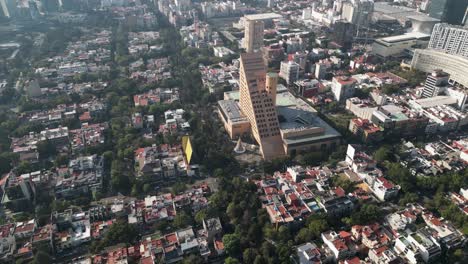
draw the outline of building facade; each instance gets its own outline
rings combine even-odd
[[[246,51],[248,53],[249,53],[260,50],[263,46],[263,41],[264,22],[260,20],[249,19],[245,19],[245,27],[243,47]]]
[[[435,24],[428,47],[428,48],[437,50],[442,51],[449,54],[462,56],[468,58],[468,28],[463,28],[465,27],[450,25],[445,23]]]

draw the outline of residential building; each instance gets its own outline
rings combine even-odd
[[[299,79],[300,68],[299,64],[293,61],[284,61],[282,62],[281,63],[279,77],[285,80],[288,85],[290,85],[295,82]]]
[[[356,119],[350,119],[349,129],[352,133],[354,135],[361,139],[364,143],[378,142],[382,140],[383,140],[384,135],[382,130],[367,119],[354,118]]]
[[[426,229],[421,229],[416,232],[407,236],[408,241],[409,241],[415,245],[420,249],[421,255],[422,260],[427,263],[432,261],[437,258],[441,255],[441,248],[439,244],[435,240],[432,236],[431,231]]]
[[[451,25],[445,23],[435,24],[428,46],[428,48],[444,52],[449,54],[456,55],[468,58],[468,28],[459,26]]]
[[[321,83],[318,80],[314,79],[309,80],[307,79],[303,79],[305,80],[300,80],[295,82],[294,85],[295,90],[300,96],[309,98],[316,95],[323,90]]]
[[[369,250],[368,256],[370,260],[373,264],[400,264],[404,263],[402,259],[396,254],[394,250],[385,245],[378,248],[373,248]]]
[[[369,186],[378,199],[382,201],[388,201],[388,200],[396,197],[397,196],[400,189],[400,186],[394,184],[389,181],[383,177],[379,177],[369,176],[370,177],[366,177],[365,181]]]
[[[448,84],[449,79],[449,75],[441,70],[436,70],[427,76],[422,95],[423,98],[433,97],[439,95]]]
[[[352,236],[351,234],[345,231],[340,231],[338,234],[334,231],[327,231],[329,232],[321,233],[321,237],[324,243],[332,252],[336,261],[353,257],[356,253],[356,246],[351,238]]]
[[[361,119],[365,119],[369,120],[372,116],[375,111],[379,108],[373,104],[370,100],[366,100],[360,99],[356,97],[352,97],[354,98],[350,98],[346,99],[346,110],[348,110],[354,114],[356,116]]]
[[[71,208],[61,213],[55,212],[52,217],[52,221],[54,225],[56,232],[54,232],[54,243],[57,253],[61,253],[72,250],[84,243],[91,241],[91,226],[88,215],[84,212],[73,213]]]
[[[336,101],[341,102],[342,102],[349,98],[353,96],[355,91],[357,81],[354,78],[345,76],[339,76],[337,77],[333,77],[331,89],[332,92]]]
[[[357,225],[352,226],[351,231],[353,238],[356,243],[360,243],[364,246],[370,249],[374,249],[379,248],[383,246],[389,245],[393,239],[393,235],[383,226],[378,223],[374,223],[372,224],[363,226]]]
[[[325,257],[318,246],[315,243],[311,242],[307,242],[307,243],[297,246],[297,255],[299,259],[299,264],[304,264],[321,263],[325,258]]]
[[[6,177],[1,186],[2,192],[2,198],[1,203],[5,205],[9,209],[15,211],[19,210],[21,211],[31,206],[32,202],[35,198],[36,194],[36,190],[35,185],[30,178],[24,178],[17,176],[11,171]]]
[[[421,263],[422,260],[423,262],[421,251],[419,247],[414,243],[413,244],[413,240],[409,240],[407,237],[401,236],[403,237],[398,237],[395,242],[394,248],[395,252],[405,259],[406,262],[412,264],[416,264]]]
[[[102,188],[103,172],[104,160],[102,156],[98,156],[96,154],[89,156],[81,156],[70,161],[67,168],[61,169],[56,180],[55,189],[55,195],[60,198],[73,198],[85,194],[89,194],[98,191]]]
[[[467,239],[463,234],[463,233],[454,227],[453,224],[446,220],[444,220],[435,216],[429,212],[425,212],[421,215],[427,225],[431,230],[432,235],[436,240],[440,244],[449,249],[459,248],[466,243]]]

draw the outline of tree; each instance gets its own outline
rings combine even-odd
[[[48,158],[52,156],[56,155],[57,152],[55,147],[53,143],[51,141],[47,139],[47,140],[39,142],[37,145],[37,147],[39,154],[42,159]]]
[[[229,256],[234,257],[239,256],[240,252],[241,252],[240,243],[240,238],[238,234],[234,233],[232,234],[225,234],[222,239],[226,252]]]
[[[353,192],[355,189],[355,183],[346,178],[338,176],[333,179],[333,185],[336,187],[340,187],[347,193]]]
[[[321,216],[320,216],[315,219],[312,216],[312,220],[308,220],[308,228],[311,233],[315,239],[319,237],[322,232],[328,229],[328,224],[325,218]]]
[[[178,228],[183,228],[192,225],[192,219],[189,215],[184,212],[181,212],[177,214],[174,219],[174,226]]]
[[[185,264],[201,264],[205,263],[204,259],[199,255],[192,254],[187,257],[185,257],[182,263]]]
[[[381,146],[374,154],[374,158],[377,162],[382,163],[387,160],[389,159],[390,151],[391,150],[387,147],[389,146]]]
[[[151,190],[151,185],[147,183],[146,182],[143,186],[143,192],[144,194],[148,194]]]
[[[361,210],[355,210],[351,216],[350,219],[349,223],[353,225],[359,224],[362,225],[369,224],[374,222],[378,220],[382,217],[382,212],[381,208],[376,205],[372,204],[365,204],[359,209]]]
[[[244,250],[243,255],[243,263],[249,263],[253,264],[255,260],[257,253],[255,249],[253,248],[248,248]]]
[[[43,251],[39,251],[35,254],[33,262],[35,264],[45,264],[52,263],[53,261],[51,256],[47,253]]]
[[[239,205],[233,202],[230,202],[228,206],[226,212],[230,219],[235,223],[237,222],[239,217],[241,217],[243,212]]]
[[[204,219],[206,219],[207,215],[207,210],[205,209],[201,209],[203,210],[198,211],[195,216],[195,221],[196,223],[201,225]]]
[[[226,258],[224,263],[227,264],[240,264],[240,263],[238,259],[231,257],[227,257],[229,258]]]
[[[105,236],[103,240],[105,245],[107,246],[116,244],[121,243],[131,243],[135,242],[135,241],[138,236],[138,231],[135,225],[127,223],[128,222],[118,221],[110,226],[108,231]]]
[[[312,232],[306,227],[307,228],[302,228],[296,236],[295,238],[296,244],[302,244],[312,240],[313,236]]]
[[[185,184],[181,182],[178,182],[172,186],[172,192],[177,195],[178,194],[179,194],[185,191],[187,188]]]
[[[400,90],[399,86],[394,84],[383,84],[382,88],[382,92],[387,95],[392,95],[399,92]]]

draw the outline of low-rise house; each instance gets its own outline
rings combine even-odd
[[[368,255],[369,258],[372,264],[403,264],[404,262],[395,252],[395,251],[387,246],[380,246],[382,247],[370,249]]]
[[[321,237],[324,243],[332,252],[334,256],[335,260],[340,260],[350,258],[354,256],[357,252],[357,248],[352,239],[352,234],[345,231],[340,231],[338,234],[334,231],[327,231],[329,232],[321,233]]]
[[[431,262],[436,259],[441,255],[441,248],[439,244],[435,240],[430,233],[432,231],[425,229],[420,229],[415,233],[408,235],[407,238],[410,242],[417,246],[420,250],[422,259],[425,263]]]
[[[318,246],[314,243],[313,242],[309,242],[304,244],[297,246],[297,256],[299,260],[299,264],[313,264],[322,263],[323,260],[325,260],[325,257]]]
[[[449,249],[456,248],[460,247],[466,243],[467,239],[463,234],[463,233],[454,227],[453,224],[446,220],[439,218],[435,216],[430,212],[426,212],[421,215],[427,225],[431,230],[433,236],[437,242]]]
[[[407,263],[414,264],[420,263],[423,261],[421,251],[418,246],[411,241],[409,240],[405,237],[398,237],[395,242],[394,249],[394,251],[402,257]]]
[[[34,233],[37,227],[37,223],[36,223],[35,219],[31,219],[31,220],[23,222],[17,222],[16,225],[14,233],[15,238],[19,240],[24,239],[29,239]]]
[[[372,224],[364,226],[358,225],[353,226],[351,230],[354,240],[361,243],[366,247],[370,249],[378,248],[379,247],[388,245],[393,241],[393,236],[382,226],[377,223]]]
[[[98,156],[95,154],[91,156],[82,156],[70,161],[68,167],[60,173],[56,181],[55,192],[56,197],[63,198],[75,197],[87,193],[99,191],[102,187],[103,165],[104,160],[102,156]]]
[[[212,241],[214,237],[222,235],[223,229],[219,218],[211,218],[209,219],[203,219],[203,229],[209,241]]]
[[[91,233],[91,227],[88,215],[84,212],[73,213],[71,209],[69,209],[62,213],[55,212],[52,218],[52,221],[55,227],[54,238],[54,243],[56,251],[59,254],[67,251],[72,250],[77,247],[84,243],[91,241],[92,238]]]

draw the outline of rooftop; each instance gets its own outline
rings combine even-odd
[[[282,15],[274,13],[262,13],[260,14],[245,15],[244,17],[248,20],[264,20],[277,19],[282,18]]]

